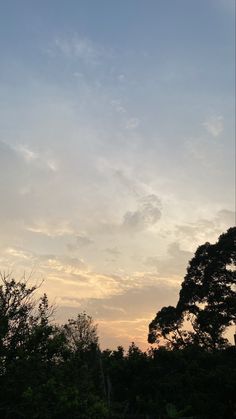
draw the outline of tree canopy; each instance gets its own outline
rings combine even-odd
[[[107,418],[107,412],[100,383],[99,349],[97,333],[92,318],[84,313],[79,314],[75,320],[71,319],[63,326],[56,325],[52,320],[53,308],[49,304],[46,294],[39,298],[36,297],[37,286],[30,287],[26,281],[17,281],[8,275],[2,275],[0,289],[0,417],[9,419],[32,418],[38,418],[42,419],[53,418],[58,419],[63,417],[74,418]]]
[[[190,344],[196,344],[210,349],[223,347],[229,344],[228,340],[224,337],[224,333],[229,326],[235,324],[236,320],[236,227],[232,227],[225,233],[221,235],[215,244],[206,243],[198,247],[194,256],[187,267],[187,273],[182,284],[179,296],[179,300],[176,306],[163,307],[156,315],[156,316],[149,326],[149,333],[148,340],[151,344],[163,340],[171,347],[180,348]],[[191,327],[184,329],[184,324],[190,323]]]
[[[97,348],[98,344],[97,327],[94,323],[92,317],[83,312],[78,314],[76,319],[69,319],[67,324],[64,325],[64,332],[66,336],[68,344],[72,350],[77,351],[85,351],[93,347]]]

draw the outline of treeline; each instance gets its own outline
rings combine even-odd
[[[211,351],[191,344],[184,349],[169,350],[165,348],[153,349],[145,353],[132,343],[126,354],[121,346],[114,350],[100,351],[96,329],[91,317],[84,313],[79,314],[76,319],[70,319],[64,326],[56,326],[51,319],[53,311],[45,295],[36,303],[35,296],[36,287],[28,287],[26,282],[18,282],[8,277],[3,277],[0,292],[0,418],[5,419],[35,418],[40,419],[62,419],[144,418],[148,419],[165,418],[235,418],[236,351],[233,346]]]

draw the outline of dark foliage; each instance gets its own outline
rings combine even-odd
[[[105,373],[110,389],[110,398],[111,418],[147,418],[152,419],[161,418],[208,418],[233,419],[236,415],[235,389],[236,377],[236,352],[234,347],[210,352],[198,347],[193,346],[180,350],[174,350],[170,351],[165,348],[151,350],[147,353],[143,353],[132,344],[126,356],[119,356],[118,351],[110,352],[106,351],[102,354]]]
[[[109,414],[103,395],[103,389],[101,385],[100,353],[97,341],[96,330],[91,318],[84,313],[80,314],[76,320],[69,320],[68,324],[62,327],[54,325],[51,320],[52,310],[45,295],[37,302],[34,298],[36,287],[28,287],[26,282],[19,282],[3,275],[0,290],[0,417],[12,419],[29,418],[41,419],[78,418],[105,418]]]
[[[201,346],[208,349],[223,348],[229,344],[227,340],[223,335],[227,328],[236,323],[236,226],[220,236],[216,244],[206,243],[198,248],[187,269],[187,273],[182,284],[179,296],[179,300],[176,307],[164,307],[159,311],[149,327],[149,337],[148,339],[150,343],[159,342],[162,340],[167,341],[170,347],[175,348],[183,348],[191,344]],[[183,329],[183,322],[189,322],[192,327],[187,330]]]

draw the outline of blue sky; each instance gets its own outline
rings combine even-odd
[[[34,278],[45,278],[43,287],[58,306],[58,320],[63,321],[85,308],[98,322],[102,345],[112,347],[133,341],[145,348],[148,323],[162,306],[175,303],[187,263],[197,246],[205,241],[215,241],[219,234],[234,223],[234,163],[235,155],[234,86],[235,58],[234,54],[235,4],[232,0],[192,1],[137,0],[121,1],[10,1],[0,2],[0,47],[1,53],[0,76],[0,193],[3,198],[0,210],[1,232],[0,258],[2,269],[12,269],[17,276],[34,269]]]

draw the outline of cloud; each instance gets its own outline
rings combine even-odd
[[[155,224],[160,220],[161,216],[161,201],[156,195],[152,194],[148,195],[140,200],[138,208],[136,211],[129,211],[124,214],[123,221],[123,228],[132,231],[138,231],[143,230]]]
[[[0,206],[0,220],[2,227],[1,226],[2,232],[7,226],[9,229],[8,220],[16,228],[16,222],[23,218],[26,219],[29,214],[29,207],[27,206],[29,199],[27,195],[31,192],[32,178],[28,165],[22,155],[18,152],[9,144],[0,141],[0,167],[1,171],[0,182],[0,195],[2,198],[2,202]]]
[[[89,237],[85,234],[77,234],[76,237],[76,242],[72,243],[68,243],[67,246],[68,250],[73,252],[74,251],[75,251],[82,247],[86,247],[94,243],[94,241]]]
[[[167,253],[167,258],[161,260],[157,257],[148,257],[144,263],[148,266],[153,266],[157,269],[158,275],[164,276],[164,277],[172,275],[178,275],[183,276],[186,270],[188,262],[193,256],[192,252],[187,251],[180,248],[180,244],[177,242],[173,242],[168,246]]]
[[[139,186],[134,180],[130,178],[130,176],[125,173],[121,170],[115,170],[113,174],[114,179],[117,180],[122,187],[122,189],[125,188],[129,193],[129,195],[133,195],[134,197],[138,197],[139,195]]]
[[[236,215],[235,211],[233,211],[226,209],[221,209],[213,215],[211,219],[200,218],[193,222],[179,225],[176,226],[176,236],[180,239],[184,246],[194,251],[196,250],[197,246],[201,245],[207,241],[211,242],[215,242],[218,238],[221,233],[225,231],[229,228],[235,225]]]
[[[213,116],[206,119],[206,120],[203,124],[209,134],[210,133],[214,138],[219,137],[222,132],[223,132],[224,126],[224,121],[223,116]]]
[[[131,118],[126,121],[125,128],[129,130],[130,130],[134,129],[138,127],[140,123],[140,120],[138,118],[134,117],[132,118]]]
[[[98,323],[100,343],[103,348],[109,347],[114,348],[122,343],[126,348],[133,341],[143,349],[147,349],[147,341],[148,325],[157,312],[166,303],[174,305],[177,301],[181,278],[170,280],[166,278],[161,278],[156,274],[150,274],[139,272],[130,277],[126,278],[116,277],[122,288],[122,292],[115,293],[103,297],[97,298],[80,299],[78,302],[79,311],[88,311]],[[69,309],[67,303],[61,305],[58,309],[57,316],[62,322],[69,316],[76,316],[78,309],[75,301]]]
[[[81,308],[81,300],[80,298],[72,297],[68,297],[60,296],[62,297],[58,297],[57,302],[59,305],[63,305],[65,306],[72,307],[70,308],[76,307],[76,311],[80,306]]]
[[[10,175],[12,174],[12,176],[18,175],[18,179],[24,165],[24,163],[21,158],[13,147],[5,142],[0,140],[0,153],[1,181],[0,185],[2,185],[4,177],[9,177],[9,181],[11,179]]]
[[[13,147],[16,152],[20,154],[27,163],[31,164],[35,164],[36,167],[43,169],[49,169],[53,172],[57,172],[59,168],[58,163],[54,158],[50,157],[48,157],[48,151],[40,154],[40,153],[33,150],[29,146],[24,144],[20,144]]]
[[[122,346],[124,346],[127,350],[129,345],[133,342],[142,350],[146,350],[148,346],[147,340],[148,326],[152,318],[151,317],[145,317],[140,314],[139,318],[135,318],[123,320],[100,320],[99,318],[98,324],[100,340],[101,344],[104,349],[108,347],[109,349],[111,348],[115,349],[115,346],[119,346],[122,341]]]
[[[49,169],[53,172],[57,172],[59,168],[58,165],[58,163],[54,160],[50,159],[47,161],[47,165]]]
[[[113,247],[111,248],[106,248],[105,251],[106,252],[116,258],[122,253],[116,248],[118,247]]]
[[[160,277],[155,273],[137,272],[129,276],[122,275],[106,274],[92,270],[81,258],[52,254],[45,254],[39,255],[19,247],[6,249],[4,262],[8,268],[13,267],[15,273],[26,271],[26,278],[29,270],[33,268],[35,273],[33,280],[43,278],[45,279],[39,291],[41,293],[45,291],[48,295],[49,299],[57,305],[56,321],[64,322],[69,317],[77,316],[78,311],[86,310],[95,318],[99,325],[99,334],[103,348],[108,346],[112,347],[121,343],[127,345],[132,341],[146,347],[146,337],[148,324],[154,316],[157,309],[163,305],[163,301],[167,299],[171,303],[175,302],[179,286],[179,280],[175,277],[170,278]],[[4,266],[1,259],[1,266]]]
[[[82,259],[77,258],[73,258],[66,256],[62,255],[46,254],[41,254],[41,255],[20,247],[20,246],[11,247],[7,247],[2,251],[2,255],[3,259],[0,261],[4,264],[8,264],[9,268],[13,267],[18,270],[25,269],[36,269],[40,272],[41,271],[49,273],[55,272],[59,272],[72,275],[80,274],[89,270],[87,266]]]
[[[53,255],[48,257],[41,256],[43,257],[39,258],[39,264],[41,260],[41,267],[44,267],[54,272],[56,271],[71,275],[79,275],[82,273],[87,272],[87,267],[83,260],[82,260],[78,258],[73,258],[66,256],[61,256]]]
[[[98,64],[102,56],[106,55],[105,49],[103,47],[96,44],[91,40],[85,37],[81,37],[76,34],[72,37],[63,38],[58,36],[47,50],[47,52],[51,57],[58,53],[69,59],[74,59],[83,61],[87,64],[92,65]]]
[[[121,101],[117,100],[112,100],[111,103],[112,108],[117,112],[120,113],[126,113],[126,108],[122,105]]]
[[[16,150],[20,152],[25,160],[28,162],[30,162],[38,159],[38,154],[34,151],[29,149],[29,147],[24,145],[20,145],[16,147]]]
[[[128,289],[121,294],[114,295],[104,299],[91,299],[87,301],[82,300],[80,310],[84,309],[90,313],[95,318],[98,323],[100,341],[103,348],[107,347],[114,348],[122,343],[126,348],[133,341],[143,349],[147,349],[147,341],[148,325],[155,315],[155,313],[166,303],[175,305],[178,298],[179,286],[176,282],[175,286],[167,281],[159,282],[156,276],[156,281],[153,277],[148,285],[147,281],[142,287],[135,287]],[[64,307],[59,307],[58,316],[66,316],[67,312]],[[140,285],[142,280],[140,275]]]
[[[221,226],[223,224],[228,227],[234,226],[236,223],[236,212],[227,209],[223,209],[219,211],[218,212],[215,217],[215,219],[214,221]]]
[[[32,223],[27,225],[26,229],[31,232],[43,235],[50,237],[57,237],[74,234],[75,231],[70,221],[66,220],[67,219],[61,220],[52,220],[54,219],[49,220],[41,219],[42,220],[37,220]]]
[[[111,306],[107,304],[103,304],[101,307],[105,310],[109,311],[110,312],[112,311],[113,312],[126,314],[126,310],[123,308],[115,306]]]
[[[119,74],[117,78],[119,80],[117,81],[124,82],[126,79],[124,74]]]
[[[76,239],[78,246],[85,246],[89,245],[93,243],[93,240],[86,235],[84,234],[78,234],[76,237]]]
[[[155,275],[156,281],[153,280],[153,276],[150,282],[145,282],[142,287],[137,288],[134,286],[126,289],[121,293],[97,300],[98,299],[91,298],[86,301],[84,300],[80,300],[84,309],[88,310],[91,314],[93,316],[102,320],[133,320],[131,318],[140,317],[141,312],[145,317],[150,313],[155,313],[157,308],[163,305],[163,300],[168,300],[172,303],[177,300],[179,288],[179,284],[175,282],[175,286],[171,283],[167,281],[157,281],[157,275]]]
[[[29,260],[33,260],[34,257],[33,256],[32,252],[27,251],[22,249],[19,247],[9,247],[5,249],[5,254],[10,257],[16,259],[16,261],[20,259],[21,260],[25,260],[23,261]]]
[[[81,300],[93,298],[97,299],[104,298],[124,292],[125,288],[125,283],[123,278],[117,275],[109,274],[105,274],[97,272],[87,265],[81,258],[62,255],[50,254],[37,254],[17,246],[2,249],[0,256],[1,271],[12,271],[15,277],[22,277],[22,273],[26,271],[26,277],[28,272],[34,271],[34,278],[39,279],[44,279],[43,291],[47,292],[50,299],[56,300],[62,298],[67,298],[69,304],[69,298],[77,298]]]

